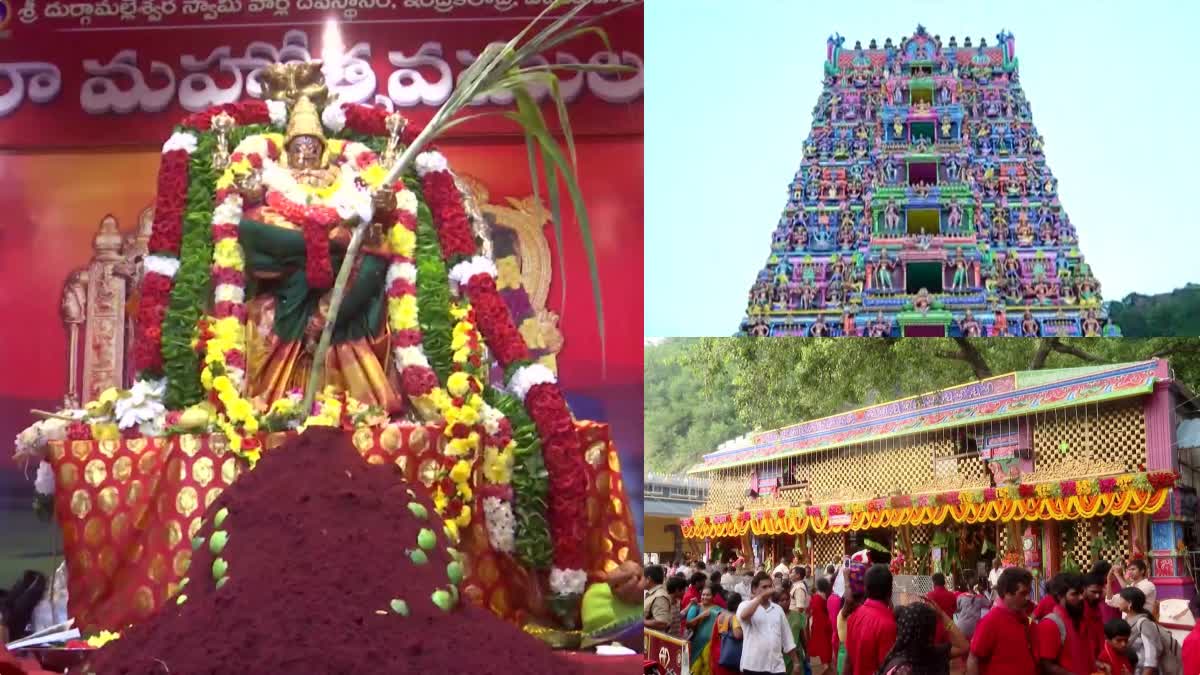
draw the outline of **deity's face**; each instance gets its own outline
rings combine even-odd
[[[324,149],[323,144],[318,138],[311,136],[298,136],[291,141],[287,147],[288,165],[294,169],[315,169],[320,168],[322,155]]]

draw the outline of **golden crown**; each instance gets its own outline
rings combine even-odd
[[[308,96],[301,96],[292,107],[288,121],[285,140],[285,147],[294,139],[301,136],[313,136],[324,142],[325,138],[323,133],[321,119],[314,102]]]

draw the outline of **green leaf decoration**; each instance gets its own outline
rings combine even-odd
[[[417,549],[409,551],[409,556],[412,562],[417,565],[422,565],[427,564],[428,560],[426,553],[423,550]]]
[[[425,506],[417,502],[412,502],[407,505],[407,507],[414,516],[423,520],[428,519],[428,512]]]
[[[404,600],[396,598],[398,599],[392,599],[390,603],[390,607],[393,612],[401,616],[409,617],[409,609],[407,604]]]
[[[453,370],[451,343],[453,330],[450,313],[450,292],[447,267],[445,263],[436,230],[433,225],[431,212],[422,197],[419,203],[417,219],[415,258],[417,273],[416,284],[420,307],[418,320],[422,334],[422,346],[431,366],[443,387]],[[420,180],[406,179],[406,187],[422,196]]]
[[[219,580],[226,575],[228,567],[226,561],[222,558],[218,557],[213,560],[212,567],[212,572],[214,580]]]
[[[223,507],[214,515],[214,527],[219,528],[223,526],[224,522],[228,515],[228,508]]]
[[[229,580],[230,576],[222,576],[216,583],[215,588],[218,590],[222,588]]]
[[[548,486],[548,474],[542,456],[542,448],[536,428],[519,400],[494,388],[487,388],[484,393],[485,400],[508,418],[512,427],[515,446],[512,485],[514,491],[513,508],[515,524],[514,548],[517,558],[524,564],[535,569],[548,569],[552,561],[552,548],[546,515]]]
[[[213,555],[219,555],[223,552],[228,540],[228,535],[226,531],[222,530],[218,530],[213,533],[209,543],[209,549]]]
[[[204,537],[198,536],[192,538],[191,543],[193,551],[197,550],[204,545],[205,541]]]
[[[185,594],[180,594],[176,599],[176,604],[179,605],[186,603],[188,596]]]

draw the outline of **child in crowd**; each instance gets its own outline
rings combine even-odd
[[[1133,663],[1128,657],[1128,645],[1131,634],[1131,627],[1125,620],[1119,618],[1110,620],[1104,624],[1104,630],[1106,641],[1102,648],[1099,660],[1108,665],[1110,675],[1132,675],[1133,669]]]

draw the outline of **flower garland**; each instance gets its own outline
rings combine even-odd
[[[170,298],[174,277],[179,267],[179,256],[182,237],[182,219],[188,184],[189,155],[197,149],[197,138],[188,132],[175,132],[164,145],[158,178],[154,220],[148,245],[148,254],[144,261],[144,272],[136,321],[137,333],[133,358],[135,371],[144,377],[160,373],[163,363],[161,345],[163,324]]]
[[[823,518],[848,514],[878,514],[886,510],[924,509],[942,507],[966,508],[994,502],[1082,497],[1130,493],[1151,494],[1175,485],[1179,477],[1174,471],[1155,471],[1147,473],[1128,474],[1112,477],[1030,484],[916,496],[896,496],[846,504],[830,504],[822,506],[809,506],[803,509],[775,509],[753,512],[743,511],[736,514],[738,522],[763,521],[773,517],[779,519],[794,517]],[[719,524],[732,522],[734,514],[719,514],[680,519],[682,527],[692,527],[698,524]]]
[[[480,331],[498,362],[509,374],[509,387],[525,404],[542,440],[543,458],[550,475],[548,518],[553,541],[555,569],[551,573],[551,589],[558,594],[580,593],[586,581],[584,539],[587,522],[585,499],[586,465],[574,423],[552,372],[539,364],[528,365],[529,351],[495,285],[496,268],[490,260],[478,256],[466,259],[477,251],[457,186],[440,153],[428,151],[417,158],[417,170],[423,181],[426,199],[438,228],[443,257],[454,266],[449,277],[474,308]]]

